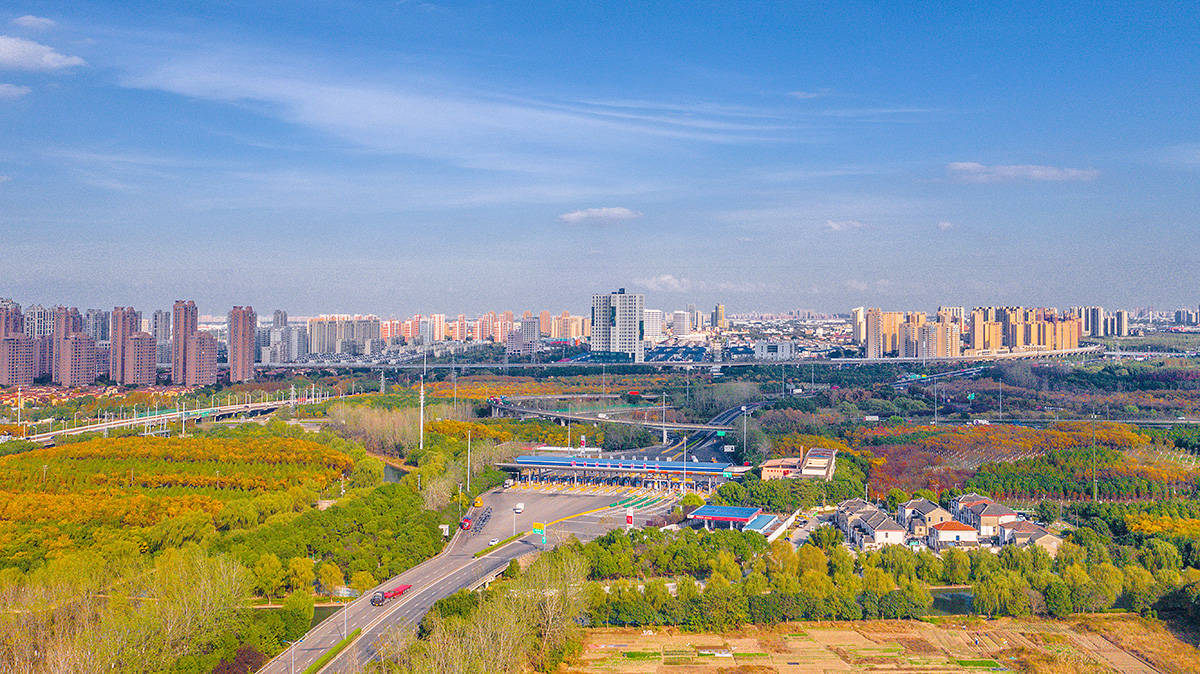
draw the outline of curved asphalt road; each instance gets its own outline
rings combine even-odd
[[[548,541],[551,546],[562,536],[569,534],[586,541],[625,523],[621,509],[606,507],[622,499],[621,495],[584,492],[546,493],[533,489],[515,488],[484,494],[484,504],[493,508],[492,520],[479,532],[460,532],[442,553],[381,584],[311,630],[293,647],[295,671],[302,671],[344,638],[343,623],[349,632],[361,627],[362,632],[346,650],[320,671],[325,672],[350,672],[377,656],[377,641],[393,626],[417,623],[437,600],[468,587],[506,567],[511,560],[542,548],[539,536],[528,535],[478,559],[473,555],[487,546],[489,538],[507,538],[514,531],[530,531],[534,522],[550,523],[565,520],[548,526]],[[414,586],[403,595],[381,607],[370,606],[369,597],[376,590],[387,590],[405,584]],[[291,673],[293,652],[286,650],[259,671],[270,674]],[[670,507],[667,502],[653,507],[635,511],[635,526],[641,526]],[[524,513],[513,516],[512,507],[519,502],[525,503]]]

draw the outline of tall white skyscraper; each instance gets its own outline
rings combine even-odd
[[[644,318],[644,323],[645,339],[654,342],[661,341],[663,337],[664,315],[662,310],[650,309],[646,309],[643,314]]]
[[[591,346],[593,353],[608,352],[628,354],[634,362],[644,362],[644,295],[628,293],[622,288],[613,293],[592,295],[592,319]]]
[[[690,334],[692,332],[691,317],[690,312],[684,311],[674,311],[671,325],[674,335],[679,336]]]

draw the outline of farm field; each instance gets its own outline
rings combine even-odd
[[[579,660],[559,670],[572,673],[599,672],[838,672],[842,671],[945,672],[1001,670],[1043,672],[1194,672],[1200,663],[1197,649],[1175,637],[1158,622],[1123,615],[1066,622],[1036,619],[955,619],[929,623],[916,621],[798,622],[762,628],[750,627],[722,634],[683,632],[672,628],[587,630]]]

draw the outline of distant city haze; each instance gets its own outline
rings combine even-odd
[[[1023,306],[1195,307],[1200,263],[1200,3],[1040,6],[1023,13],[1001,6],[941,6],[649,3],[633,13],[623,3],[343,3],[211,4],[192,12],[171,3],[48,1],[0,10],[0,295],[49,306],[166,308],[180,297],[194,299],[201,312],[223,315],[233,306],[283,307],[298,317],[337,311],[391,316],[544,307],[582,313],[595,289],[624,287],[645,295],[648,307],[725,304],[731,312],[808,310],[843,313],[851,307]]]

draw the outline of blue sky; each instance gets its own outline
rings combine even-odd
[[[237,302],[301,314],[328,311],[395,313],[539,308],[585,310],[590,292],[624,287],[648,293],[648,306],[725,303],[730,311],[808,309],[839,311],[861,304],[914,309],[946,304],[1193,306],[1200,301],[1200,9],[1195,3],[1055,3],[1055,8],[1007,3],[467,3],[213,2],[10,2],[0,18],[0,292],[26,302],[151,308],[190,296],[214,314]]]

